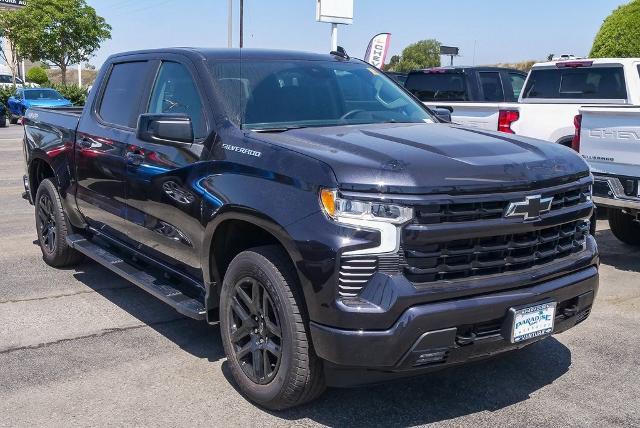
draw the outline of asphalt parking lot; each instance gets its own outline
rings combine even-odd
[[[224,358],[218,328],[183,318],[173,310],[95,263],[87,262],[74,269],[56,270],[45,265],[36,242],[33,208],[21,198],[23,166],[21,143],[21,126],[0,129],[0,388],[0,426],[70,426],[107,425],[168,426],[373,426],[410,426],[437,423],[446,426],[640,426],[640,251],[615,241],[605,221],[599,221],[597,236],[602,253],[601,288],[591,318],[575,329],[516,352],[492,360],[391,384],[351,390],[330,390],[317,402],[282,413],[270,413],[248,403],[233,387]]]

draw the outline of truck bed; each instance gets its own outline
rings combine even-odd
[[[56,129],[72,141],[76,140],[75,139],[76,130],[84,107],[64,107],[48,108],[38,107],[27,110],[24,121],[25,127],[37,128],[44,132],[50,132],[52,128]]]

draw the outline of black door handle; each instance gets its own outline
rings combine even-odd
[[[141,154],[133,152],[127,152],[125,156],[126,161],[128,165],[138,166],[142,164],[144,160],[144,156]]]

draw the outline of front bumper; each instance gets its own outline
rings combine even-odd
[[[554,334],[564,331],[585,320],[589,315],[598,287],[598,271],[596,265],[576,272],[528,287],[489,294],[412,306],[403,313],[391,328],[384,330],[349,330],[334,328],[311,322],[311,333],[315,352],[333,368],[385,372],[390,372],[400,375],[453,365],[522,347],[541,339],[537,338],[516,344],[509,342],[507,331],[507,315],[510,308],[547,301],[554,301],[558,303],[554,330]],[[347,381],[351,384],[360,382]]]

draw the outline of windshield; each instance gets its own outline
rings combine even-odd
[[[65,98],[58,92],[54,90],[48,89],[40,89],[38,90],[29,90],[24,92],[25,99],[32,100],[46,99],[51,100],[61,100]]]
[[[416,72],[410,74],[404,86],[419,99],[424,102],[445,100],[448,101],[467,101],[467,93],[464,73],[434,73]]]
[[[242,66],[239,60],[218,62],[210,66],[229,119],[243,128],[257,130],[269,130],[316,126],[334,126],[354,124],[435,122],[425,109],[382,72],[361,62],[270,60],[242,60]]]

